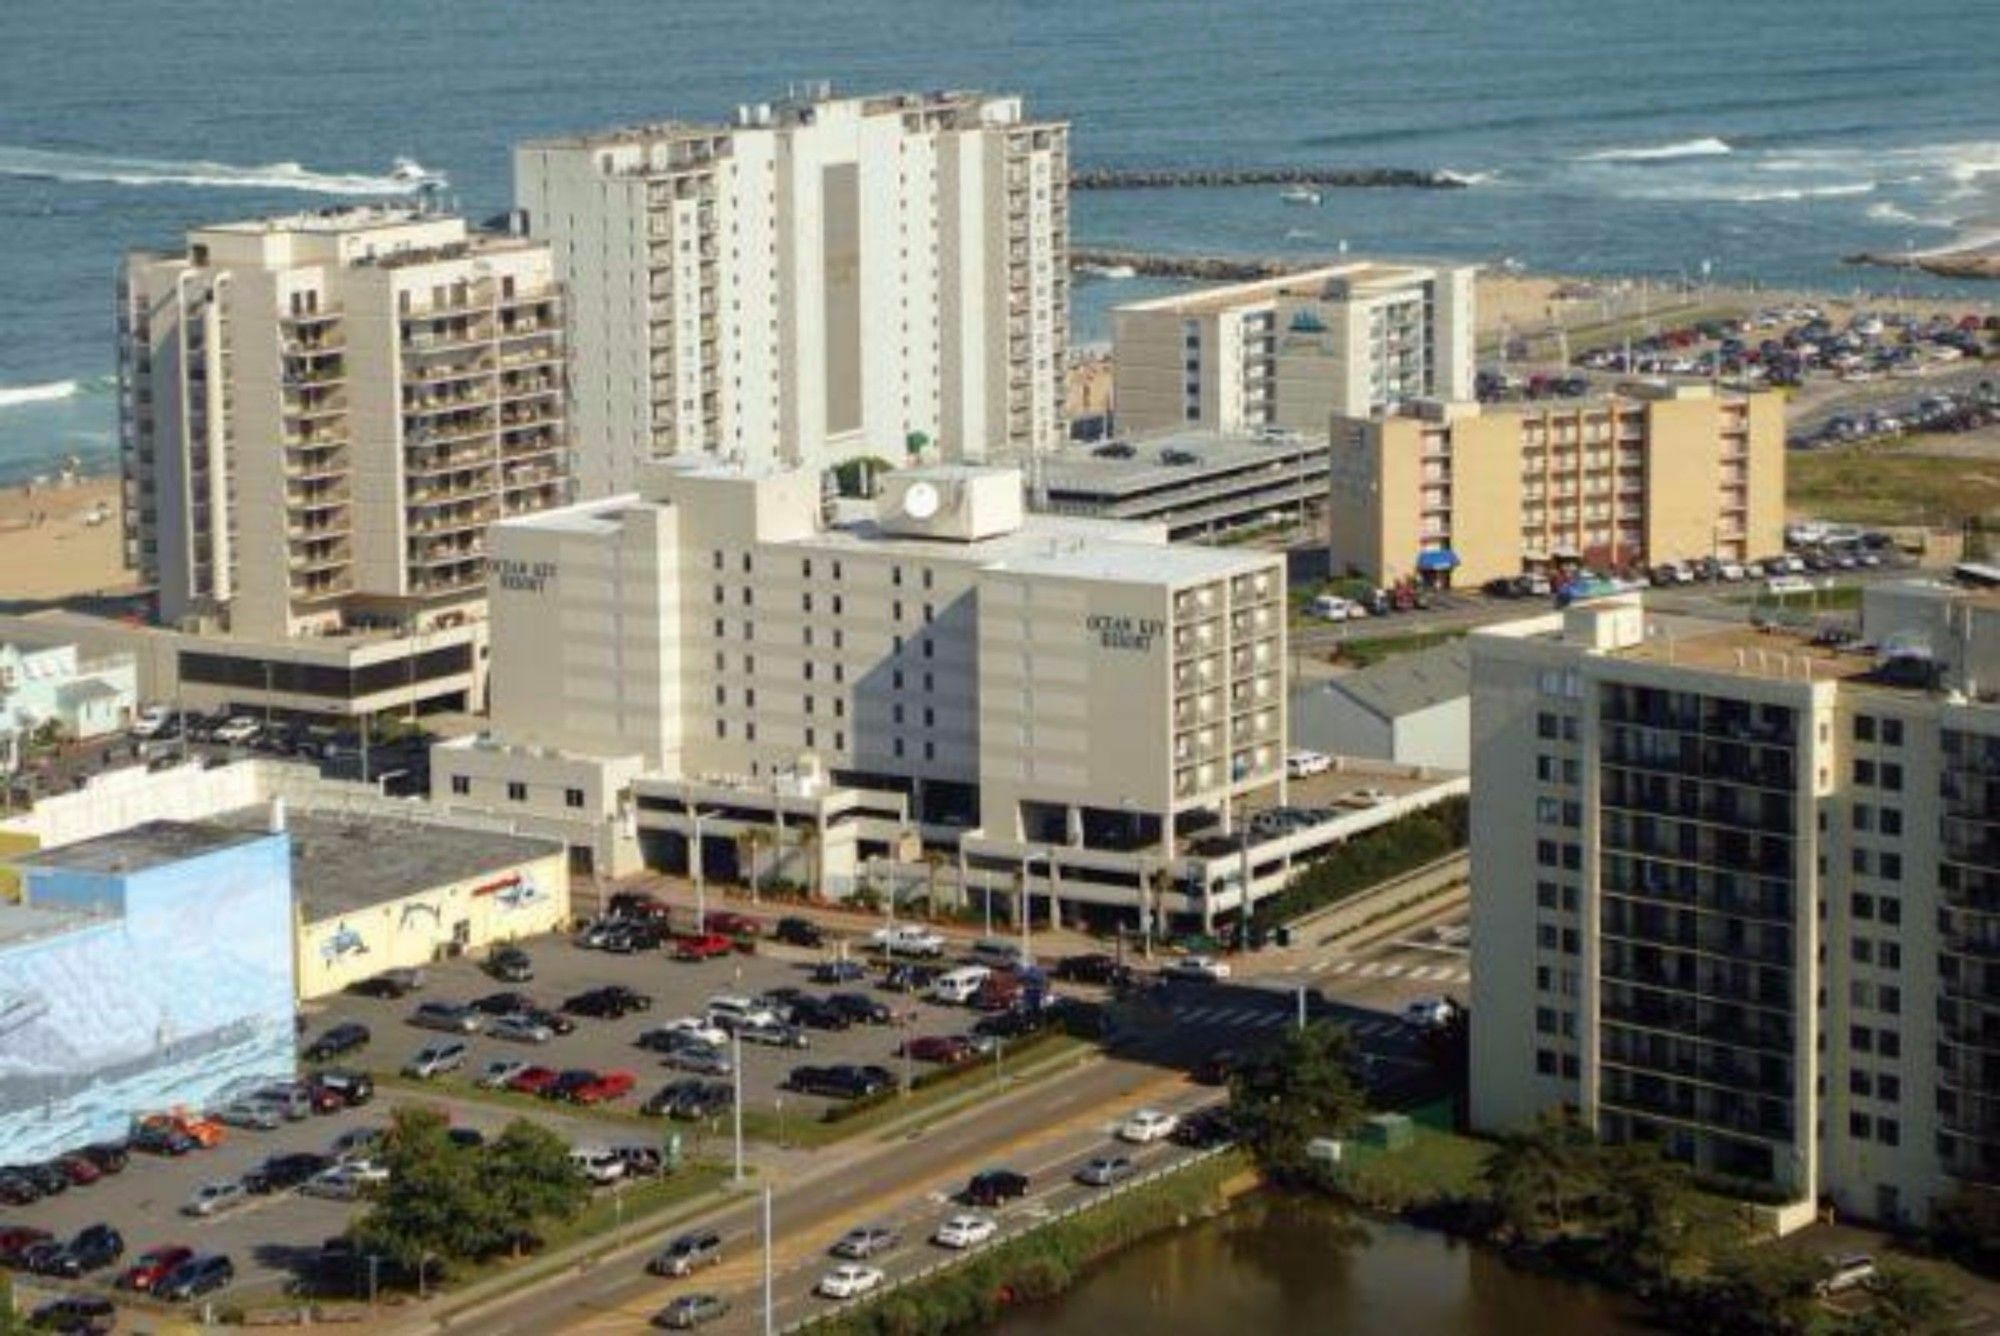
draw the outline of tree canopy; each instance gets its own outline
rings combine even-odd
[[[1286,1032],[1281,1041],[1246,1057],[1230,1076],[1230,1102],[1233,1121],[1242,1142],[1253,1152],[1266,1174],[1284,1182],[1316,1179],[1318,1169],[1305,1152],[1315,1138],[1348,1136],[1367,1112],[1364,1094],[1353,1076],[1358,1053],[1345,1027],[1323,1022]]]

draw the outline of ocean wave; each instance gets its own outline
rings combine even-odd
[[[1942,217],[1928,217],[1916,214],[1892,202],[1882,201],[1870,205],[1865,212],[1867,217],[1876,221],[1918,227],[1948,229],[1956,226],[1955,220]]]
[[[291,190],[324,195],[382,196],[414,194],[423,183],[399,176],[315,172],[296,162],[281,162],[247,167],[202,160],[174,161],[59,152],[0,145],[0,175],[74,183],[97,182],[139,187],[173,185],[233,189]]]
[[[1697,139],[1656,146],[1603,149],[1580,155],[1574,160],[1590,162],[1650,161],[1725,155],[1734,151],[1730,144],[1718,137],[1704,137]]]
[[[1439,178],[1468,187],[1491,183],[1501,175],[1497,170],[1466,172],[1447,170],[1438,171]]]

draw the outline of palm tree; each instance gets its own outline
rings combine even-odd
[[[927,900],[931,913],[934,917],[938,910],[938,887],[940,870],[953,860],[944,851],[934,848],[925,848],[922,855],[927,871]],[[961,902],[963,888],[961,886]]]
[[[737,838],[739,857],[747,872],[746,880],[754,896],[760,890],[761,882],[759,871],[759,850],[772,842],[771,833],[759,826],[744,828]]]
[[[822,834],[818,823],[799,826],[798,844],[805,862],[805,887],[808,898],[817,901],[822,897],[820,857]]]

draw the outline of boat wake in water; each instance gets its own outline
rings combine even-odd
[[[288,190],[327,195],[373,196],[413,194],[437,177],[399,161],[395,170],[383,175],[315,172],[294,161],[246,167],[202,160],[174,161],[50,151],[0,145],[0,175],[72,183],[102,182],[136,187],[187,186],[232,189]]]

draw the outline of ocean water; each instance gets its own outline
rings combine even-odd
[[[523,137],[668,116],[711,117],[818,77],[844,88],[979,86],[1023,90],[1035,112],[1070,117],[1078,165],[1309,164],[1446,168],[1475,183],[1462,192],[1338,191],[1310,210],[1258,189],[1078,195],[1072,213],[1076,242],[1193,251],[1427,254],[1575,272],[1694,275],[1783,286],[1993,295],[1991,290],[1842,267],[1838,258],[1857,249],[1925,249],[2000,225],[2000,48],[1991,5],[1951,0],[1775,0],[1749,7],[1723,0],[1450,0],[1386,5],[1374,0],[1103,0],[569,0],[263,0],[5,0],[0,35],[0,437],[0,479],[73,453],[100,460],[113,450],[111,284],[118,256],[129,247],[172,246],[192,223],[389,194],[391,160],[406,155],[450,176],[459,206],[479,218],[509,203],[509,144]],[[1101,339],[1118,283],[1078,287],[1077,336]]]

